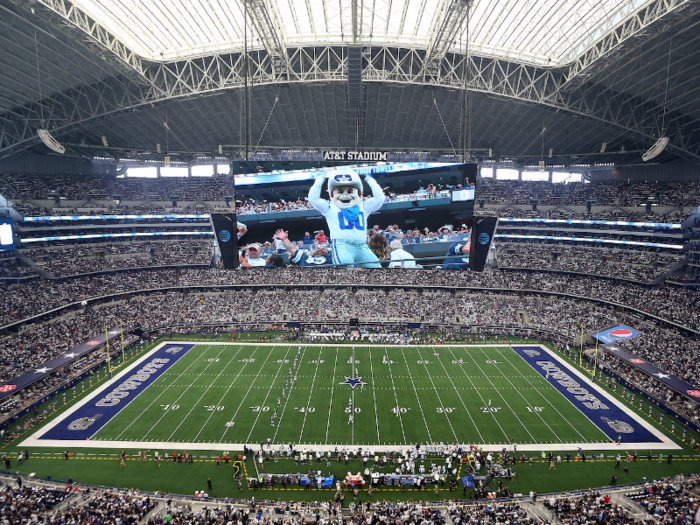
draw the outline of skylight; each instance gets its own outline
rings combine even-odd
[[[470,48],[472,53],[544,65],[559,66],[571,62],[614,27],[652,0],[474,0],[470,23]],[[159,61],[169,61],[220,52],[237,51],[243,48],[243,0],[73,0],[76,4],[144,59]],[[368,45],[396,45],[418,48],[427,48],[431,33],[440,26],[448,0],[375,0],[358,5],[359,44]],[[266,0],[272,15],[280,23],[280,38],[288,48],[313,44],[352,44],[352,18],[351,0]],[[249,29],[250,46],[261,49],[264,45],[250,24]],[[453,43],[452,51],[462,51],[466,44],[461,37]]]

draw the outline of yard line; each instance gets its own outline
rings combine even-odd
[[[178,397],[171,405],[178,404],[178,402],[199,378],[207,371],[209,367],[213,365],[217,361],[211,361],[200,374],[198,374],[182,393]],[[164,411],[163,414],[142,438],[142,440],[146,438],[150,433],[160,422],[167,414],[170,411]],[[223,346],[221,351],[217,354],[216,359],[225,351],[226,347],[227,346]]]
[[[351,393],[352,397],[352,405],[350,408],[350,412],[349,416],[352,417],[351,438],[351,444],[354,444],[354,437],[355,415],[355,388],[353,388]],[[351,362],[351,377],[357,377],[355,366],[355,351],[353,345],[352,349]]]
[[[409,377],[413,386],[414,391],[424,423],[426,427],[428,433],[429,441],[432,442],[432,438],[427,421],[425,417],[419,397],[412,375],[403,347],[401,349],[406,365]],[[453,432],[454,435],[454,429]]]
[[[332,407],[333,396],[335,384],[335,379],[337,364],[339,348],[336,346],[336,356],[334,365],[334,369],[332,382],[331,387],[330,403],[329,407],[327,425],[325,444],[329,443],[328,442],[328,438],[330,422]]]
[[[236,411],[230,420],[234,421],[236,416],[244,402],[247,396],[251,390],[249,387],[246,392],[239,405]],[[251,384],[254,384],[264,367],[270,357],[274,348],[269,351],[267,356],[255,378]],[[231,427],[226,427],[219,441],[223,442],[223,437],[224,439],[226,433]],[[243,367],[247,366],[247,362]],[[256,347],[256,350],[260,347]]]
[[[419,348],[418,350],[417,348],[419,356],[421,356],[421,361],[423,361],[423,365],[428,375],[436,395],[440,404],[443,409],[443,413],[446,417],[449,425],[452,431],[456,441],[459,442],[458,436],[457,438],[455,431],[448,414],[444,409],[445,408],[437,389],[435,385],[424,358],[421,353]]]
[[[282,357],[281,362],[277,372],[271,382],[267,393],[261,405],[264,406],[268,398],[281,369],[284,365],[284,362],[291,349],[291,346],[288,346],[283,358]],[[252,426],[248,436],[245,442],[249,442],[250,438],[255,427],[262,412],[262,408],[258,413]],[[290,395],[292,390],[294,385],[290,389]]]
[[[282,421],[291,396],[291,394],[295,386],[293,380],[289,389],[289,393],[286,398],[284,406],[280,415],[280,418],[275,430],[272,440],[273,443],[276,443],[276,437],[281,426]],[[301,366],[307,350],[307,346],[304,346],[304,350],[301,356],[299,364]]]
[[[547,397],[540,393],[542,397],[556,413],[560,415],[579,435],[584,442],[591,442],[587,439],[586,439],[576,427],[576,426],[569,422],[564,415],[560,413]],[[532,383],[518,368],[513,365],[511,361],[498,350],[499,353],[508,363],[512,365],[515,370],[519,372],[522,377],[534,388],[536,388]]]
[[[371,346],[368,346],[370,367],[372,379],[372,388],[374,405],[376,426],[377,430],[377,440],[378,438],[377,444],[381,444],[379,429],[378,420],[378,416],[376,398],[376,393],[374,376],[373,369],[372,361]]]
[[[497,369],[501,374],[508,382],[526,403],[530,405],[529,401],[525,397],[522,393],[520,389],[516,388],[510,380],[502,370],[498,366]],[[535,412],[535,413],[545,425],[559,441],[562,441],[560,437],[557,434],[543,418],[540,413]],[[487,354],[486,354],[482,348],[479,349],[484,355],[484,356],[488,358]]]
[[[180,379],[190,368],[196,364],[198,360],[196,358],[192,363],[169,384],[147,407],[142,410],[140,414],[135,418],[132,421],[115,439],[116,442],[132,425],[138,421],[143,414],[154,404],[158,401],[160,397],[164,395],[174,383]],[[134,399],[135,399],[147,390],[149,389],[147,388],[141,391]],[[203,353],[207,351],[213,347],[210,345]]]
[[[237,375],[228,387],[217,403],[217,407],[221,403],[228,393],[231,388],[242,372],[245,367],[248,363],[246,362]],[[193,441],[196,441],[198,437],[215,413],[213,410],[210,415],[204,423],[195,437],[194,437]],[[224,371],[241,351],[243,347],[242,345],[241,347],[231,359],[223,369]],[[250,357],[252,357],[255,353],[259,347],[258,345]]]
[[[438,361],[439,361],[452,385],[460,400],[472,423],[473,427],[477,432],[481,441],[483,442],[483,437],[476,424],[461,396],[454,383],[451,376],[445,367],[438,355]]]
[[[509,409],[520,423],[534,442],[538,442],[537,441],[523,422],[517,415],[513,409],[502,394],[500,390],[496,388],[493,382],[488,375],[486,375],[475,359],[474,364],[476,365],[498,394],[502,399]],[[487,357],[488,357],[481,347],[476,347]]]
[[[199,398],[184,417],[171,434],[168,438],[168,442],[169,441],[190,415],[195,408],[202,399],[206,394],[212,387],[213,383],[222,375],[224,371],[229,365],[240,351],[240,349],[221,370],[218,375],[214,378]],[[201,427],[197,435],[197,437],[203,428],[204,427]],[[211,416],[211,414],[207,420],[208,421]]]
[[[387,358],[388,367],[389,367],[390,376],[392,383],[392,388],[394,393],[396,405],[397,414],[398,418],[399,416],[401,428],[404,441],[404,444],[406,444],[405,432],[402,420],[401,413],[398,401],[393,375],[391,368],[391,362],[389,359],[388,354],[386,354],[387,350],[387,346],[384,346],[384,351]],[[429,436],[430,434],[428,429]],[[429,440],[432,441],[432,438]]]
[[[484,405],[486,405],[486,402],[481,394],[480,389],[476,388],[471,378],[464,369],[460,367],[465,376],[469,381]],[[506,433],[499,422],[494,413],[489,411],[490,416],[491,415],[495,422],[503,433],[503,434],[507,441],[509,439]],[[456,361],[456,356],[453,349],[449,347],[449,349]]]
[[[298,442],[302,443],[301,442],[307,416],[314,387],[315,381],[320,363],[321,358],[322,348],[320,348],[318,358],[317,357],[316,369],[313,377],[309,395],[301,429],[300,436]]]

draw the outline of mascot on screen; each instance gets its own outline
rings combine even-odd
[[[309,203],[325,217],[330,231],[332,263],[365,268],[381,268],[379,260],[369,248],[367,242],[367,219],[370,214],[379,210],[384,203],[385,197],[380,185],[369,175],[365,175],[365,181],[372,192],[372,197],[363,198],[363,184],[357,172],[349,168],[339,168],[328,173],[328,190],[330,201],[320,198],[326,175],[319,175],[310,189],[308,199]]]

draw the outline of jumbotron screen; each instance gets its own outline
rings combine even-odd
[[[351,166],[331,166],[252,173],[250,169],[235,176],[236,217],[238,224],[238,258],[241,267],[287,267],[420,268],[468,269],[469,263],[469,242],[472,223],[477,166],[473,164],[416,163]]]

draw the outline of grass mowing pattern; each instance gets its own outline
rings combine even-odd
[[[269,438],[282,443],[375,445],[432,442],[455,442],[491,444],[514,442],[525,444],[610,442],[606,436],[507,346],[433,346],[429,347],[339,346],[302,346],[298,365],[292,372],[298,378],[295,386],[289,379],[298,345],[214,344],[202,343],[193,348],[92,438],[99,440],[186,443],[259,443]],[[346,377],[360,377],[368,384],[354,389],[343,383]],[[275,409],[278,413],[273,427],[270,420]]]

